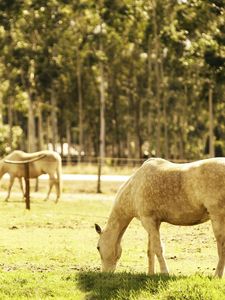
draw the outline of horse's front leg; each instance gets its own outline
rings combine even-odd
[[[7,197],[5,199],[6,203],[10,197],[11,191],[14,181],[15,177],[14,176],[10,176],[10,180],[8,190]]]
[[[148,273],[149,275],[153,275],[155,272],[155,254],[153,250],[153,246],[151,241],[151,237],[152,236],[148,235],[148,252],[147,250],[148,258]]]
[[[141,221],[144,227],[147,231],[149,235],[149,250],[150,248],[149,257],[149,274],[153,274],[154,270],[154,255],[156,254],[157,257],[159,262],[161,274],[162,273],[168,274],[168,269],[163,253],[163,248],[161,243],[159,230],[160,224],[160,223],[149,217],[145,217],[141,219]]]
[[[211,218],[212,224],[213,229],[214,233],[217,243],[217,247],[219,259],[215,273],[215,276],[217,276],[221,278],[223,275],[225,263],[225,215],[216,215],[216,216]]]

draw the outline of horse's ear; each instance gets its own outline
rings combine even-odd
[[[97,224],[95,224],[95,229],[98,234],[101,234],[102,231],[100,226]]]

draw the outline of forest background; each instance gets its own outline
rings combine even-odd
[[[152,156],[159,156],[172,159],[191,160],[211,156],[224,156],[225,149],[225,0],[219,0],[99,0],[95,1],[81,0],[74,1],[70,0],[7,0],[0,3],[0,155],[4,155],[14,149],[22,149],[26,151],[36,151],[50,147],[66,155],[69,161],[74,154],[80,160],[86,157],[97,157],[140,158]]]

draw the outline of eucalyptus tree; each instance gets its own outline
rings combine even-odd
[[[201,141],[200,135],[205,135],[205,141],[210,136],[210,155],[214,156],[214,145],[213,141],[214,137],[213,128],[217,125],[213,123],[213,109],[216,114],[218,104],[222,102],[223,95],[219,95],[217,91],[221,89],[221,83],[225,81],[223,77],[224,71],[225,54],[224,51],[224,44],[221,38],[223,35],[224,13],[224,0],[220,1],[188,1],[180,4],[180,8],[177,13],[178,26],[183,28],[186,33],[186,42],[187,47],[186,51],[181,59],[189,74],[189,78],[185,78],[186,86],[188,83],[190,89],[192,89],[192,98],[195,94],[196,99],[192,99],[192,106],[196,112],[201,110],[197,118],[201,124],[196,123],[197,128],[196,129],[196,140]],[[205,148],[201,145],[205,143],[204,141],[200,143],[202,150]],[[209,115],[203,112],[209,110]],[[209,131],[205,125],[208,124]],[[212,106],[212,101],[215,104]],[[200,127],[203,130],[199,131]]]
[[[21,138],[22,131],[17,125],[15,120],[16,116],[15,115],[16,111],[12,108],[15,107],[19,112],[20,102],[20,97],[15,99],[14,95],[17,91],[21,91],[19,87],[17,87],[18,78],[18,74],[14,57],[14,49],[16,45],[15,36],[18,34],[15,28],[15,24],[21,14],[22,8],[22,3],[18,3],[17,1],[11,1],[7,2],[0,2],[0,35],[1,39],[0,48],[0,59],[1,81],[0,93],[1,101],[1,125],[0,123],[2,134],[1,145],[1,149],[6,151],[1,151],[1,155],[8,151],[12,150],[15,147],[20,145],[17,140],[20,135]],[[16,131],[20,134],[17,136]],[[6,121],[8,124],[4,125]],[[6,114],[6,118],[4,117]]]

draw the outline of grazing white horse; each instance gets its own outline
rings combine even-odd
[[[116,267],[117,262],[121,255],[121,239],[128,225],[134,217],[138,218],[148,233],[148,274],[154,274],[154,259],[156,254],[159,262],[161,273],[168,273],[167,265],[164,257],[161,243],[159,230],[161,222],[166,222],[175,225],[182,225],[189,226],[202,223],[211,220],[212,225],[217,244],[219,259],[215,274],[218,278],[223,276],[225,261],[225,158],[212,158],[184,164],[177,164],[158,158],[151,158],[145,162],[136,172],[119,190],[105,229],[103,231],[100,226],[95,223],[95,229],[100,235],[97,248],[101,257],[102,267],[102,271],[114,271]]]
[[[24,195],[24,192],[22,182],[22,177],[25,177],[25,169],[24,164],[18,164],[21,162],[29,162],[29,178],[36,178],[42,174],[49,174],[49,189],[47,194],[46,201],[48,199],[53,186],[55,184],[57,196],[55,202],[59,201],[61,194],[61,182],[62,164],[60,155],[54,151],[47,150],[31,153],[27,153],[22,151],[16,150],[9,154],[4,159],[0,160],[0,178],[6,173],[8,173],[10,177],[10,183],[8,189],[8,193],[5,201],[8,201],[13,183],[16,177],[17,179],[18,177],[22,191]],[[18,162],[18,163],[10,163],[12,162]]]

